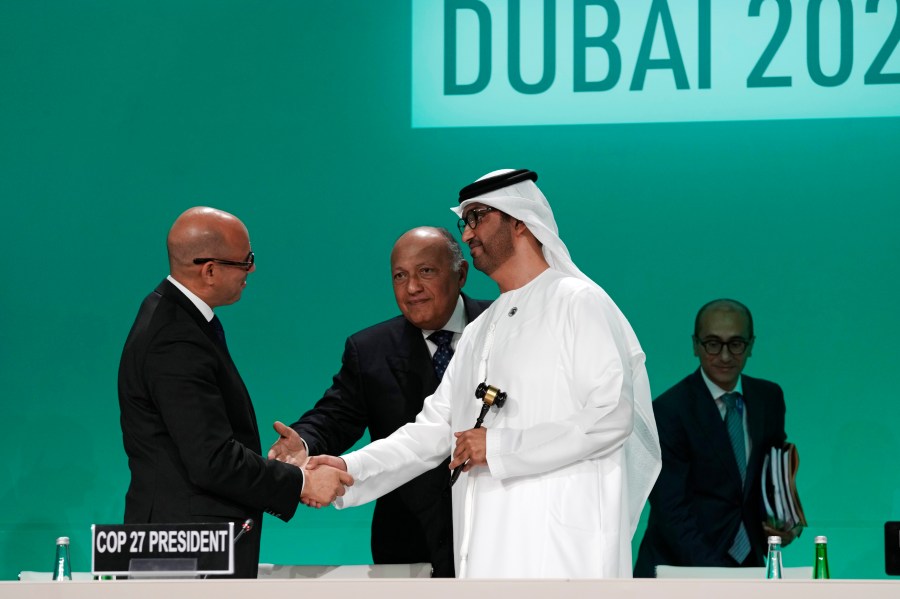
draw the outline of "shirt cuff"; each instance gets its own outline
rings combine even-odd
[[[504,429],[490,428],[486,432],[486,461],[492,477],[494,478],[501,479],[506,477],[506,469],[501,455],[503,446],[503,433]]]

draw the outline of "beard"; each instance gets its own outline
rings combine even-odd
[[[514,253],[513,238],[511,226],[499,226],[496,233],[489,239],[481,240],[480,245],[481,251],[477,257],[473,256],[473,265],[480,271],[489,276],[510,258]]]

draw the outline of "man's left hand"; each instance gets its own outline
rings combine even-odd
[[[268,459],[273,459],[293,465],[303,469],[308,458],[306,446],[297,432],[279,421],[276,421],[273,425],[274,430],[279,434],[279,437],[269,450],[267,455]]]
[[[486,465],[486,428],[477,428],[461,432],[454,433],[456,440],[456,445],[452,460],[449,466],[451,470],[462,464],[465,464],[463,471],[468,472],[472,467]]]

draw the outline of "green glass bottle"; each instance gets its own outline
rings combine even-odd
[[[59,537],[56,541],[56,559],[52,579],[55,581],[66,581],[71,580],[72,576],[69,555],[69,537]]]
[[[813,574],[813,579],[829,579],[830,577],[829,567],[827,553],[827,536],[817,536],[815,539],[815,558]]]
[[[782,563],[781,546],[782,540],[780,536],[768,536],[768,550],[766,560],[766,579],[782,579]]]

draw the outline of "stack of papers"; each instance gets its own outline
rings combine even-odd
[[[763,500],[769,526],[785,531],[800,527],[807,527],[807,522],[800,501],[796,486],[796,478],[799,467],[799,455],[795,445],[791,443],[786,443],[783,448],[771,448],[770,453],[765,456],[762,473]]]

